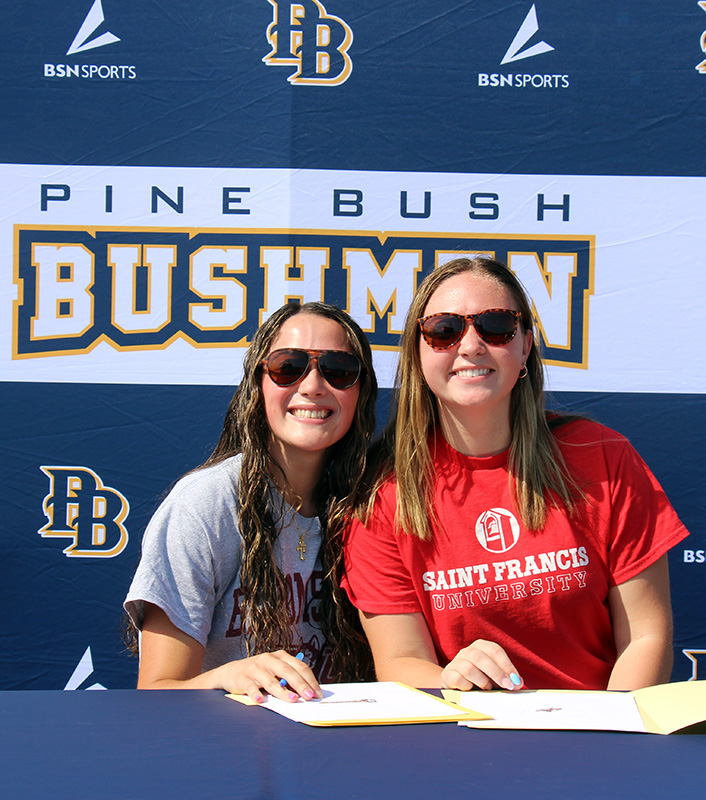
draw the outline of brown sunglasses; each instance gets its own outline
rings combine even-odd
[[[469,324],[472,324],[479,337],[486,343],[498,346],[507,344],[515,337],[521,312],[508,309],[488,309],[474,314],[438,313],[417,319],[422,335],[429,346],[436,350],[445,350],[458,343],[464,336]]]

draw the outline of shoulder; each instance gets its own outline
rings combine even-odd
[[[600,450],[619,451],[630,446],[627,437],[608,427],[589,419],[574,417],[549,416],[548,420],[550,429],[557,443],[562,450],[569,449],[573,447],[595,448]]]
[[[237,521],[239,512],[238,491],[238,481],[241,457],[238,455],[212,466],[197,470],[182,477],[177,482],[152,516],[146,530],[143,547],[167,539],[174,545],[180,540],[190,546],[194,541],[202,539],[202,533],[209,539],[230,538],[228,532],[238,528]]]
[[[193,513],[198,515],[200,511],[205,510],[213,511],[214,507],[224,502],[230,505],[237,500],[238,486],[242,457],[238,454],[212,466],[198,469],[180,478],[169,493],[163,504],[167,506],[181,506],[191,509]]]
[[[374,497],[374,502],[372,506],[372,517],[386,516],[395,513],[397,500],[397,479],[394,473],[390,473],[381,482],[377,488]]]
[[[387,475],[375,489],[367,505],[360,508],[358,512],[349,519],[346,527],[345,542],[349,543],[354,539],[364,539],[368,537],[384,536],[387,531],[395,531],[394,523],[396,511],[397,483],[394,475]]]
[[[607,480],[611,483],[618,481],[643,482],[655,482],[651,471],[635,448],[624,435],[608,427],[592,421],[583,419],[573,419],[551,430],[570,471],[574,476],[584,480],[595,481]]]

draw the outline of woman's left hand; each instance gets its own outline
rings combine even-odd
[[[441,677],[442,688],[455,689],[466,691],[475,688],[486,690],[498,687],[512,691],[522,688],[523,682],[504,649],[495,642],[479,639],[467,647],[461,650],[442,672]]]

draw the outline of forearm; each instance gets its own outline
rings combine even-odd
[[[617,658],[608,683],[608,688],[616,690],[632,690],[669,681],[673,661],[672,638],[673,627],[672,623],[667,556],[665,555],[638,575],[622,584],[612,587],[609,593],[609,601],[617,653]]]
[[[223,670],[219,667],[189,678],[183,678],[159,677],[151,678],[143,674],[141,669],[138,679],[137,688],[146,690],[157,689],[226,689],[225,684],[225,677],[223,674]]]
[[[397,681],[417,688],[440,688],[442,668],[438,663],[435,649],[425,619],[420,612],[396,614],[375,614],[360,612],[361,624],[370,644],[374,660],[377,679],[381,681]]]
[[[395,681],[419,688],[441,688],[442,667],[433,662],[414,657],[400,657],[390,659],[380,664],[376,661],[376,676],[379,681]]]
[[[668,682],[671,674],[673,659],[673,654],[671,638],[667,636],[655,634],[646,634],[630,642],[624,650],[619,654],[611,674],[607,688],[611,690],[633,690],[657,684]]]
[[[513,690],[521,687],[522,681],[506,652],[496,643],[478,639],[459,652],[445,668],[439,665],[438,658],[426,621],[421,612],[391,615],[360,612],[361,623],[371,646],[378,680],[397,681],[417,688],[456,688],[467,690],[476,687],[487,689],[497,687]]]
[[[295,701],[298,696],[308,699],[322,696],[321,689],[311,669],[299,659],[283,651],[264,653],[228,662],[213,669],[202,672],[204,649],[200,643],[176,627],[161,608],[146,604],[141,640],[138,689],[217,689],[238,694],[247,694],[254,702],[263,702],[264,692],[289,701]]]

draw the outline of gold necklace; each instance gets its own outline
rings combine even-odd
[[[296,550],[299,552],[301,561],[305,560],[306,556],[307,546],[303,534],[300,533],[299,540]]]
[[[305,535],[310,533],[317,518],[316,516],[312,517],[308,527],[303,533],[297,521],[297,512],[292,509],[293,513],[292,519],[299,534],[299,540],[296,549],[299,554],[299,558],[302,562],[306,560],[307,544],[305,540]]]

